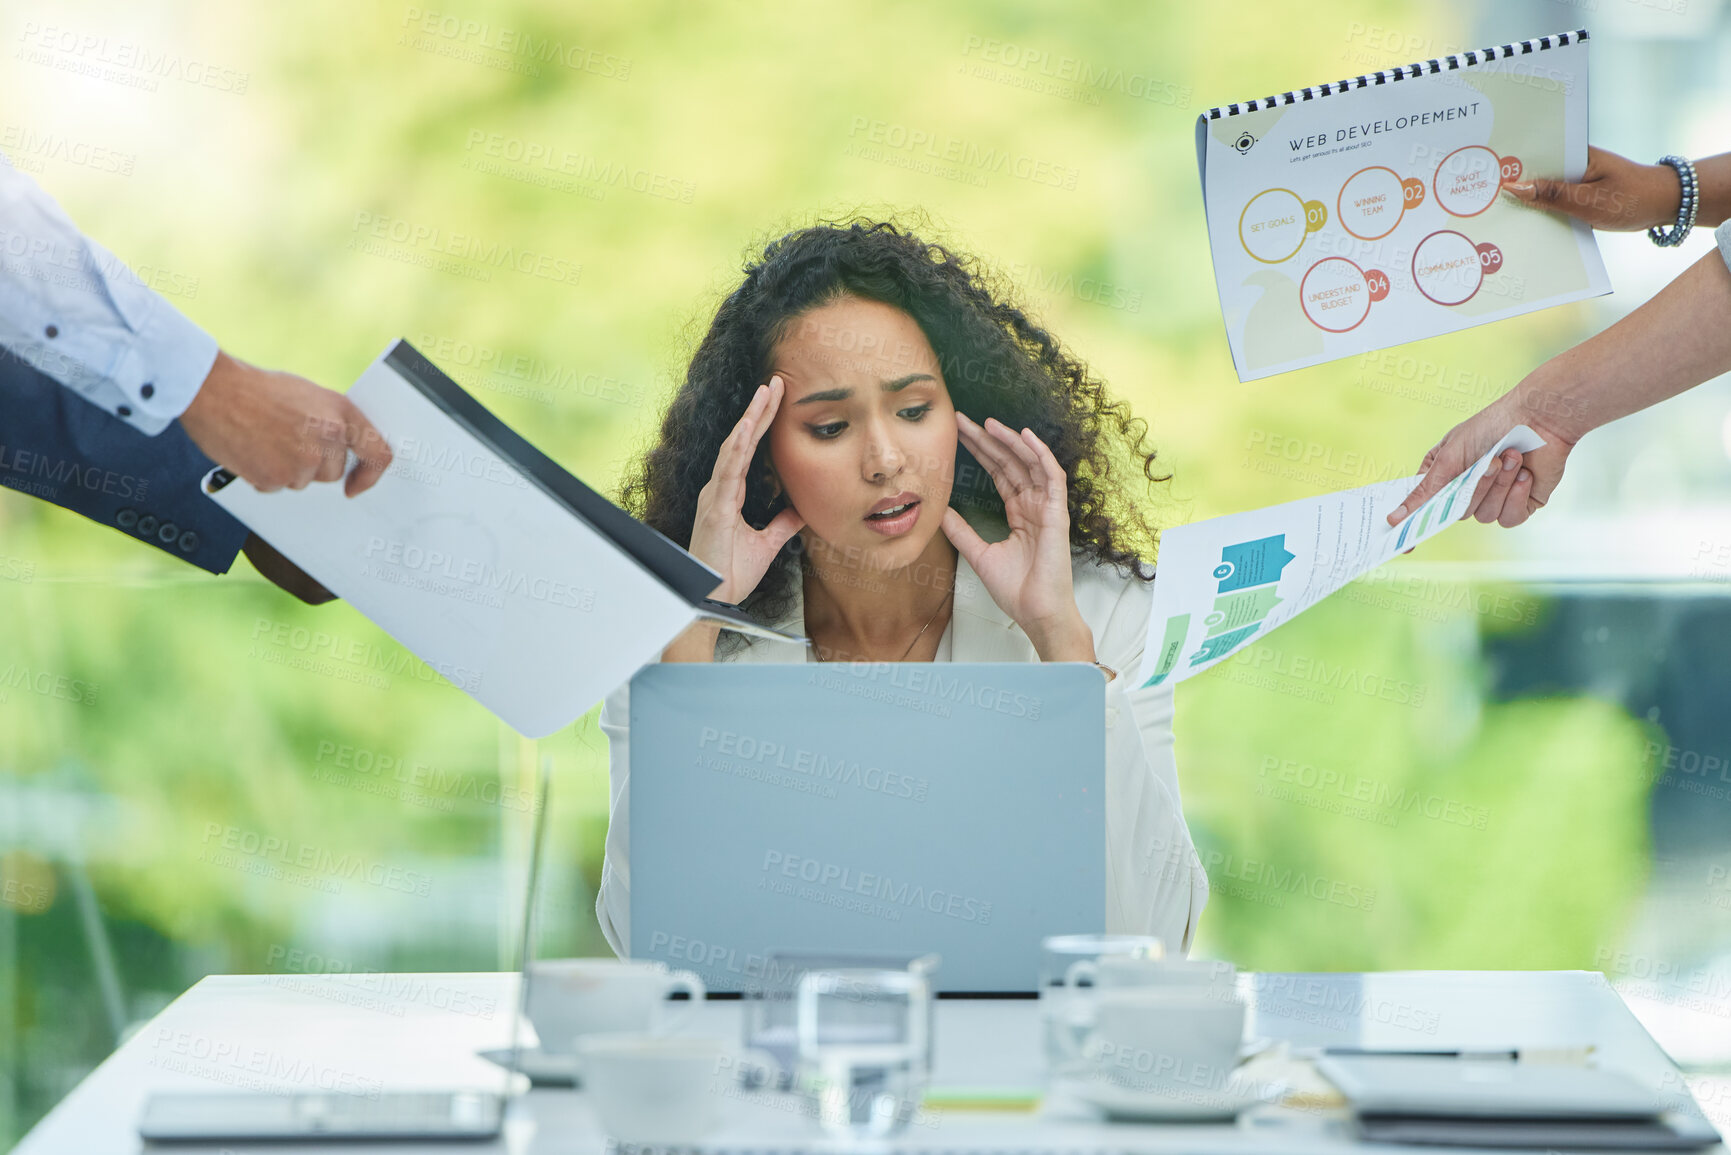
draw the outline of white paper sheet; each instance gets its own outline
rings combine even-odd
[[[337,483],[263,494],[237,479],[211,496],[229,512],[458,687],[527,737],[542,737],[574,721],[653,657],[698,616],[694,608],[470,434],[380,358],[347,394],[393,446],[394,464],[370,490],[350,500]]]
[[[1210,668],[1255,638],[1263,636],[1358,577],[1442,531],[1461,516],[1480,479],[1507,447],[1526,453],[1545,444],[1529,427],[1519,425],[1471,467],[1394,527],[1385,520],[1418,483],[1418,475],[1167,529],[1162,533],[1146,649],[1136,686],[1177,682]]]

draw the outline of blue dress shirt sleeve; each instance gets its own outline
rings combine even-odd
[[[108,250],[82,235],[58,204],[31,179],[0,155],[0,344],[40,371],[108,413],[121,418],[145,434],[156,435],[184,412],[213,366],[218,349],[216,341],[148,287]]]

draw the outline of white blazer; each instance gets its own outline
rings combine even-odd
[[[1120,674],[1106,687],[1106,932],[1157,935],[1172,947],[1188,952],[1208,894],[1208,883],[1182,814],[1174,757],[1172,686],[1129,690],[1142,659],[1152,600],[1151,584],[1085,558],[1075,560],[1074,591],[1079,611],[1093,633],[1097,657]],[[607,698],[598,721],[609,742],[611,791],[610,819],[596,913],[606,940],[622,958],[630,955],[628,682]],[[939,643],[937,660],[959,662],[1034,662],[1040,659],[1024,632],[997,606],[970,565],[958,553],[956,590],[951,619]],[[793,663],[809,660],[807,647],[756,639],[724,660]],[[796,579],[791,610],[776,625],[804,632],[803,590]]]

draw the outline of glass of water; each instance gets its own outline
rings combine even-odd
[[[929,1080],[932,1054],[932,994],[928,976],[916,970],[840,969],[808,972],[798,981],[796,1025],[799,1085],[813,1104],[820,1127],[833,1138],[883,1138],[901,1131],[918,1112]]]
[[[754,983],[743,991],[743,1045],[746,1050],[765,1053],[774,1058],[776,1066],[741,1065],[742,1082],[751,1087],[773,1084],[773,1090],[791,1090],[798,1061],[797,1044],[797,992],[800,979],[809,971],[864,970],[910,970],[932,979],[940,961],[938,956],[855,952],[830,952],[776,951],[769,954],[763,970]]]
[[[1052,935],[1042,940],[1039,993],[1043,1040],[1048,1076],[1056,1079],[1076,1072],[1083,1063],[1082,1052],[1094,1020],[1092,976],[1100,958],[1112,956],[1157,960],[1165,957],[1162,939],[1150,936],[1090,934]]]

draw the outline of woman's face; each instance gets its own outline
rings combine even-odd
[[[808,546],[820,548],[828,560],[852,567],[885,570],[913,564],[938,532],[950,497],[958,441],[955,413],[934,352],[920,327],[908,313],[880,302],[844,297],[798,316],[772,355],[772,373],[782,377],[785,394],[769,431],[769,455],[788,500],[805,520]],[[868,516],[885,508],[905,504],[910,507],[891,517]]]

